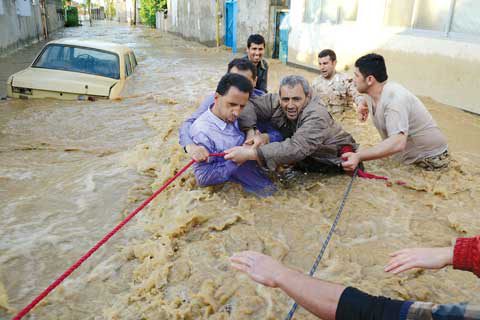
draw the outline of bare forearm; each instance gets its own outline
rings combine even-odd
[[[322,319],[327,320],[331,319],[334,320],[339,300],[342,293],[345,288],[344,286],[328,282],[308,276],[294,270],[286,269],[278,281],[279,287],[300,305],[309,311]]]
[[[369,148],[361,149],[358,152],[361,161],[365,161],[378,159],[387,157],[404,150],[406,143],[406,136],[402,134],[397,134],[386,139],[381,142],[375,146]]]

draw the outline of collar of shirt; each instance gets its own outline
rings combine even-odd
[[[258,66],[262,69],[265,70],[266,70],[266,69],[264,61],[266,60],[262,59],[261,60]]]
[[[265,92],[256,88],[254,88],[251,94],[252,97],[257,97],[265,95]]]
[[[212,112],[211,109],[213,107],[213,103],[208,109],[207,111],[208,119],[213,123],[221,130],[223,131],[230,125],[235,126],[233,127],[238,128],[238,123],[237,119],[233,124],[228,123],[221,119]]]
[[[257,66],[257,70],[259,68],[263,70],[267,70],[266,69],[265,63],[266,63],[265,59],[262,58]],[[249,60],[248,55],[246,55],[242,58],[248,60]]]

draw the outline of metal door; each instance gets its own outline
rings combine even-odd
[[[225,36],[225,45],[232,48],[232,53],[236,53],[237,49],[236,38],[236,33],[237,25],[236,27],[237,13],[237,0],[227,0],[225,3],[225,14],[226,20],[225,27],[226,25]]]

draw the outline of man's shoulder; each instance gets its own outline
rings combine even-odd
[[[323,102],[319,96],[313,96],[311,100],[309,102],[305,107],[303,112],[302,113],[303,118],[307,118],[316,117],[321,118],[330,117],[329,113]]]
[[[279,105],[279,97],[278,93],[266,93],[260,96],[251,97],[250,100],[254,105],[259,106],[263,106],[268,104],[272,104],[273,109]]]
[[[316,87],[324,85],[328,82],[327,81],[322,75],[320,75],[313,79],[312,83],[312,87]]]
[[[207,110],[198,117],[193,123],[191,127],[190,131],[192,135],[197,134],[201,132],[207,133],[211,130],[209,130],[214,124],[211,120],[209,114],[208,110]]]
[[[202,101],[201,106],[205,106],[210,107],[214,102],[215,96],[215,92],[212,92],[204,96],[204,99]]]
[[[400,104],[404,104],[411,100],[415,96],[407,89],[403,86],[395,82],[388,81],[384,86],[382,90],[382,101],[385,107],[395,107]]]
[[[394,95],[413,95],[413,93],[412,93],[402,85],[396,82],[390,81],[386,81],[388,82],[384,85],[383,90],[386,93],[391,96]]]
[[[341,81],[351,81],[354,79],[350,75],[344,72],[336,72],[334,76],[334,80]]]
[[[250,97],[250,99],[252,99],[256,97],[262,96],[266,94],[267,93],[262,90],[255,88],[254,88]]]

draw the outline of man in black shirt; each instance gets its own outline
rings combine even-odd
[[[267,91],[268,63],[263,57],[265,50],[265,41],[264,37],[259,34],[253,34],[248,37],[247,43],[247,50],[246,48],[247,55],[243,58],[249,60],[256,66],[257,70],[257,82],[255,88],[261,90],[266,93]]]

